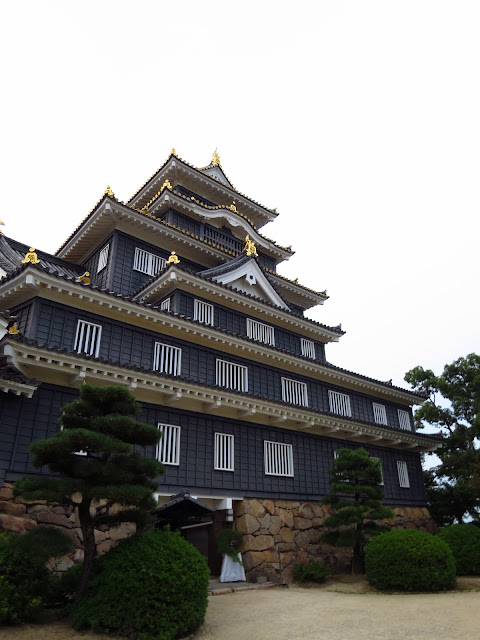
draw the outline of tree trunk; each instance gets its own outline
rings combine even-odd
[[[79,585],[74,602],[80,601],[84,595],[87,589],[89,580],[92,572],[94,560],[96,556],[96,548],[94,532],[94,527],[90,512],[91,499],[83,499],[79,506],[79,514],[80,524],[83,536],[84,558],[83,568]]]

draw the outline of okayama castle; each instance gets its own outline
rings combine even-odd
[[[280,275],[276,267],[294,253],[263,235],[260,229],[278,214],[236,190],[226,175],[216,151],[209,166],[197,169],[171,152],[167,160],[127,203],[119,201],[110,188],[54,255],[1,235],[0,240],[0,390],[0,482],[12,483],[22,475],[46,472],[32,467],[28,452],[30,442],[56,434],[59,408],[76,397],[81,383],[127,385],[143,405],[142,420],[155,425],[164,433],[157,449],[144,449],[145,456],[156,456],[166,465],[166,474],[159,478],[159,516],[168,522],[170,512],[181,522],[183,503],[186,521],[198,517],[190,538],[213,560],[212,535],[226,520],[245,533],[244,563],[249,574],[276,568],[275,559],[249,562],[248,551],[267,553],[258,540],[270,538],[271,549],[279,542],[294,545],[298,532],[309,528],[296,523],[328,492],[329,470],[337,448],[363,446],[382,463],[386,504],[421,509],[426,503],[419,453],[436,449],[440,440],[414,431],[411,407],[424,399],[415,393],[332,365],[326,359],[326,345],[342,338],[342,328],[326,326],[307,318],[303,312],[326,301],[327,296]],[[293,551],[301,556],[303,547],[298,543]]]

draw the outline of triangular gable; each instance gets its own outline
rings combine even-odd
[[[210,166],[200,170],[204,173],[209,176],[230,187],[233,188],[233,186],[226,176],[221,167],[217,165],[218,166]]]
[[[246,261],[242,261],[231,269],[225,269],[225,264],[218,274],[215,273],[216,269],[209,270],[199,275],[208,276],[211,280],[224,285],[228,285],[240,291],[254,296],[286,310],[290,310],[288,306],[270,283],[254,259],[253,258]]]

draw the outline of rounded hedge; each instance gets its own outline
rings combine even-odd
[[[436,536],[416,530],[393,530],[374,537],[367,546],[365,555],[366,577],[369,582],[379,589],[397,589],[411,591],[436,591],[454,588],[456,583],[455,568],[455,562],[452,552],[446,543]]]
[[[178,533],[167,530],[150,529],[136,534],[122,542],[96,561],[95,571],[85,596],[80,603],[74,605],[71,616],[72,625],[78,629],[88,627],[94,630],[146,640],[172,640],[192,632],[203,623],[208,599],[209,570],[204,557]]]
[[[480,575],[480,528],[472,524],[455,524],[439,530],[437,535],[448,544],[453,554],[456,561],[456,571],[457,575]]]
[[[309,581],[323,583],[330,572],[329,568],[324,563],[311,561],[312,562],[300,563],[295,566],[293,570],[293,577],[296,582],[305,582]]]

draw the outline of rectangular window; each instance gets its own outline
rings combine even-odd
[[[265,343],[275,347],[274,327],[268,325],[258,321],[248,318],[247,319],[247,337],[257,341]]]
[[[160,307],[161,310],[170,311],[170,298],[171,297],[167,298],[161,302]]]
[[[351,410],[350,399],[349,395],[330,390],[328,391],[330,412],[340,415],[344,416],[351,417]]]
[[[380,469],[381,477],[380,485],[383,486],[384,484],[384,480],[382,464],[381,459],[377,457],[371,457],[371,460],[377,461],[379,465]]]
[[[407,463],[403,461],[397,461],[397,467],[399,480],[399,484],[401,488],[410,488],[409,478],[408,473]]]
[[[195,299],[194,302],[194,320],[209,325],[214,326],[214,306],[211,304],[203,302],[199,300]]]
[[[404,430],[411,430],[411,425],[410,421],[409,414],[407,411],[398,409],[398,415],[400,428]]]
[[[301,406],[308,406],[308,402],[307,387],[306,383],[282,377],[281,379],[282,391],[282,400],[285,402]]]
[[[158,372],[176,376],[181,375],[181,361],[182,349],[161,343],[156,342],[154,350],[153,366],[153,370]]]
[[[315,351],[315,346],[313,341],[302,338],[301,339],[301,352],[302,356],[314,359],[316,358]]]
[[[248,370],[246,366],[236,364],[219,359],[216,359],[216,384],[219,386],[234,390],[245,392],[248,392]]]
[[[109,248],[109,244],[107,244],[100,252],[99,256],[97,269],[97,273],[104,269],[106,266],[108,262]]]
[[[166,260],[162,257],[152,254],[137,247],[135,250],[134,262],[133,269],[149,275],[154,275],[166,267]]]
[[[102,328],[100,325],[95,324],[81,320],[78,320],[74,345],[74,350],[78,353],[83,353],[97,357],[99,353],[100,343]]]
[[[220,433],[215,433],[215,439],[214,466],[215,470],[230,471],[234,471],[234,436],[232,435]]]
[[[374,422],[377,424],[387,425],[387,421],[386,408],[385,406],[377,403],[373,403]]]
[[[264,441],[264,454],[265,474],[269,475],[294,477],[293,460],[293,448],[291,444],[286,444],[269,441]]]
[[[159,461],[167,465],[179,465],[180,449],[180,438],[181,426],[167,425],[158,423],[158,427],[162,432],[162,436],[156,448],[156,456]]]

